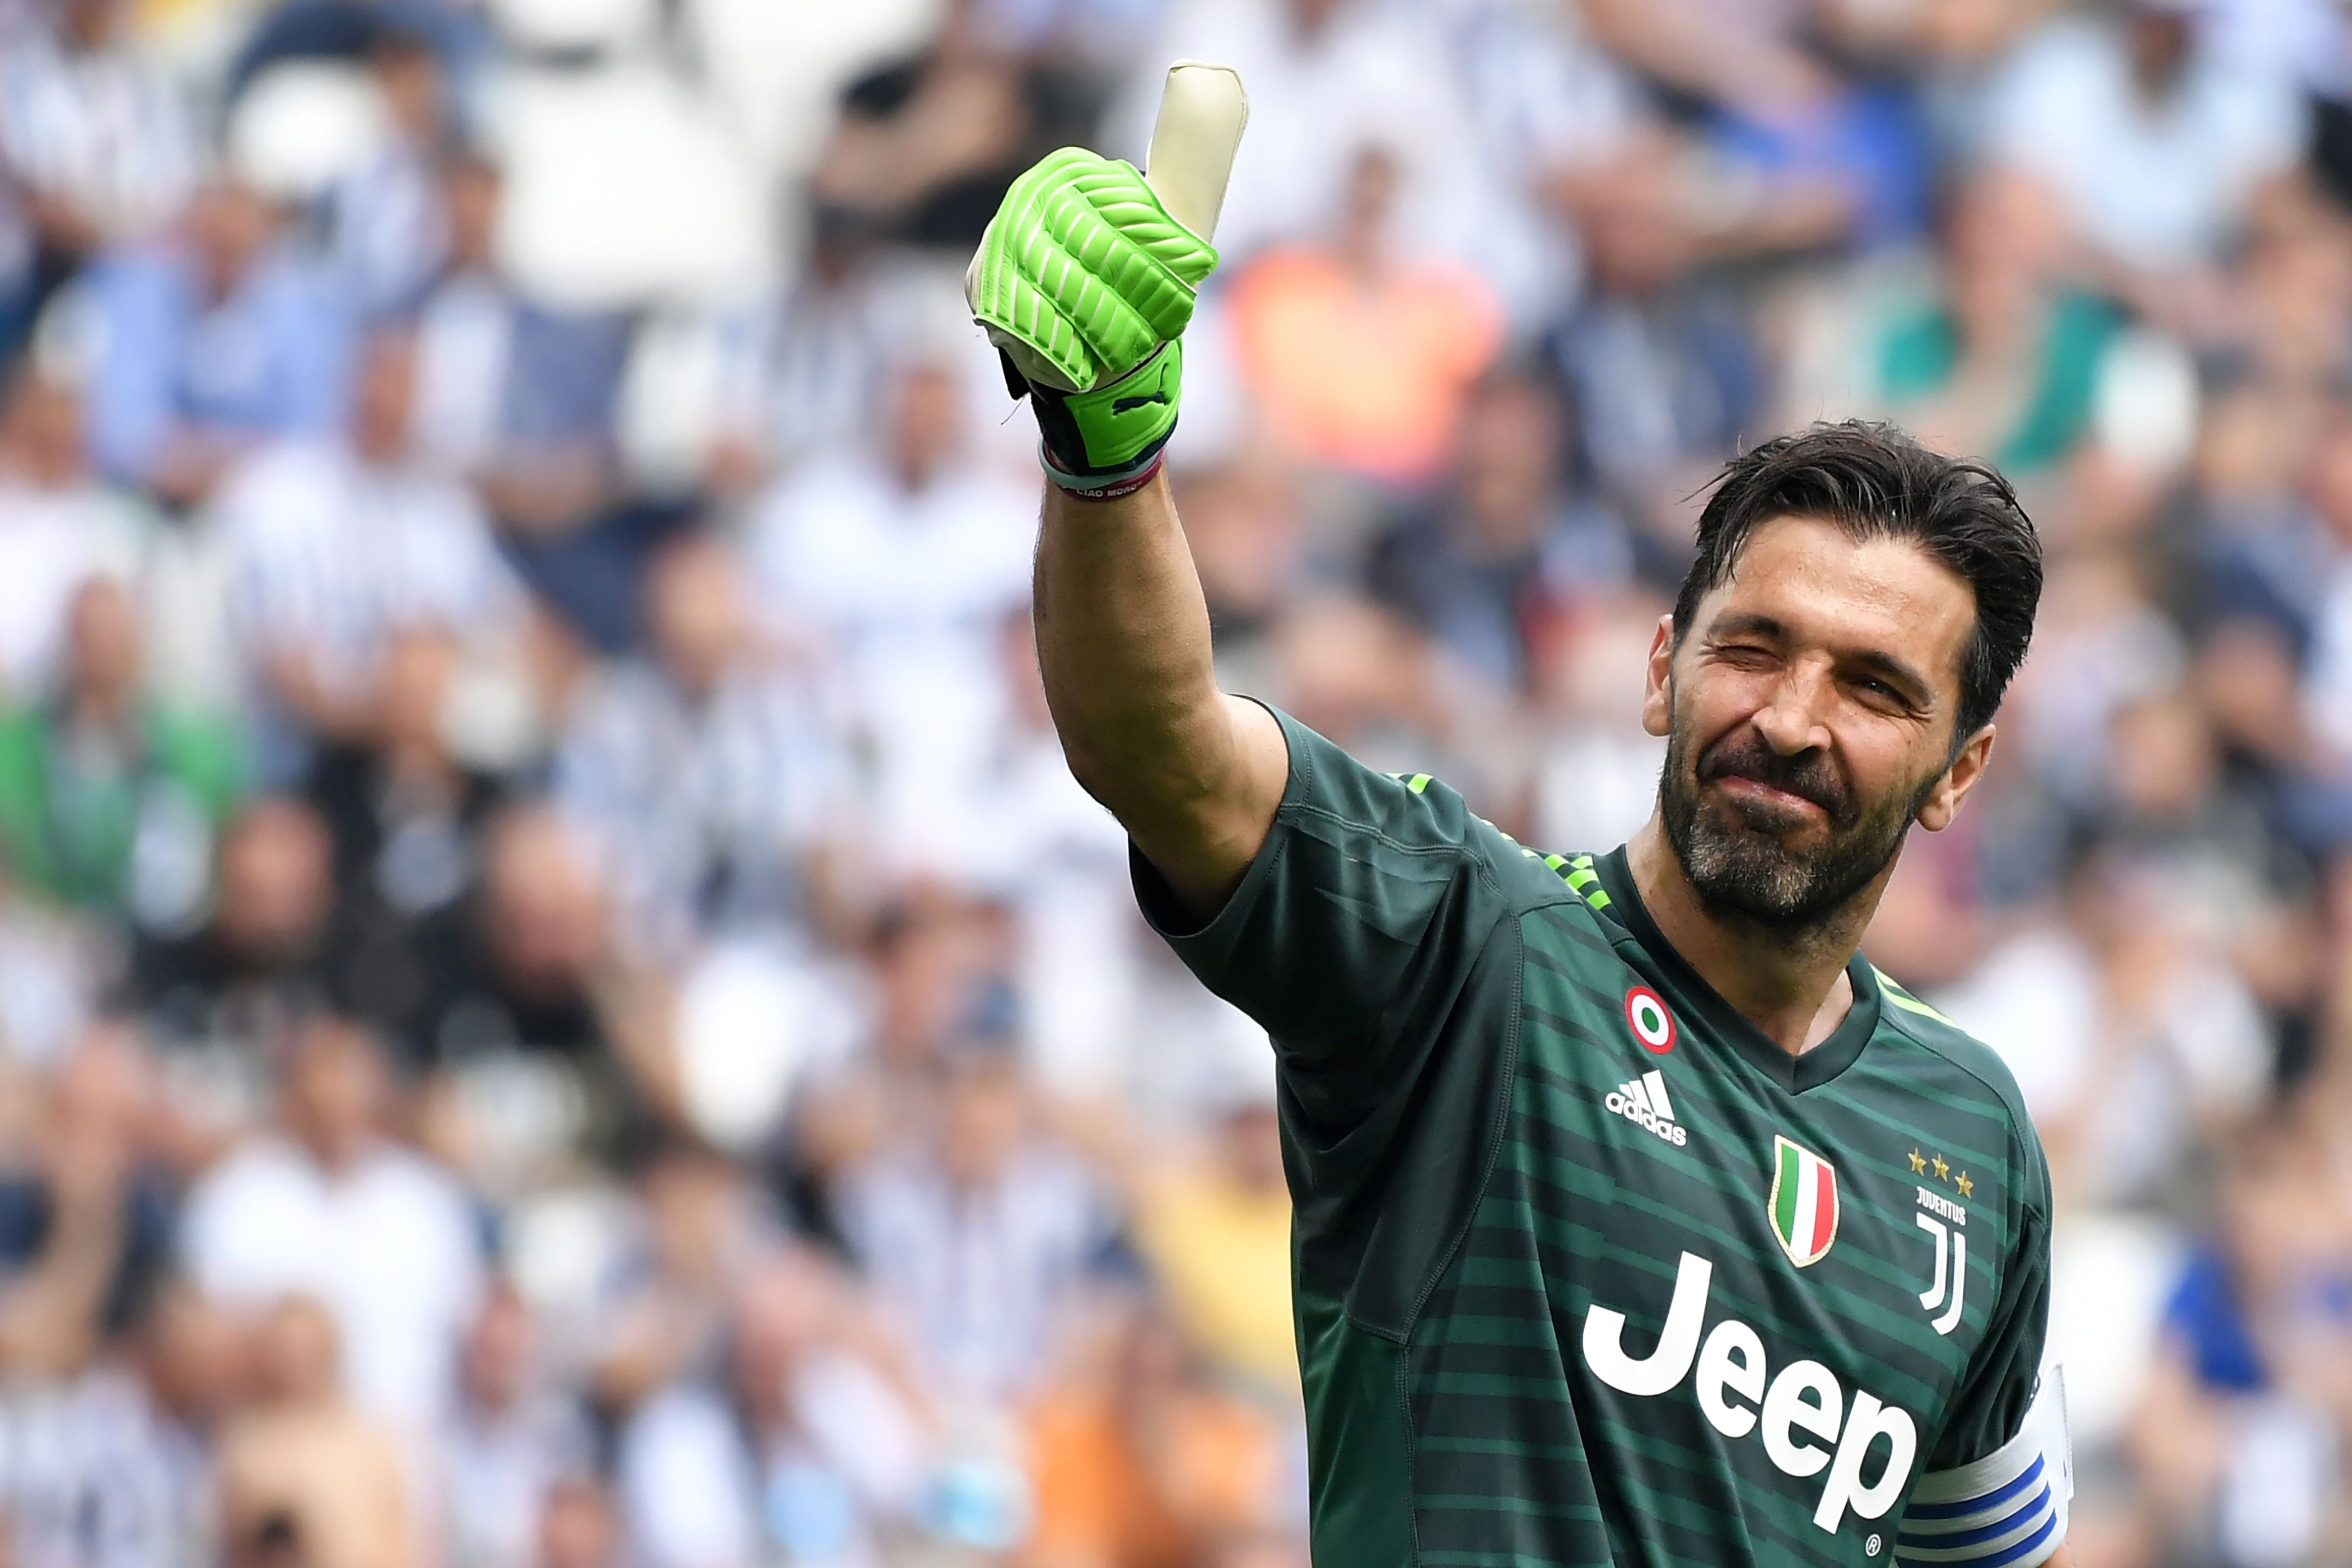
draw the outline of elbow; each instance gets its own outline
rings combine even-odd
[[[1066,731],[1060,736],[1064,760],[1072,776],[1087,795],[1124,822],[1127,818],[1121,808],[1120,770],[1102,754],[1101,749],[1080,742]]]

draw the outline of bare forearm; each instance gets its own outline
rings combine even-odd
[[[0,1363],[35,1375],[59,1375],[78,1363],[94,1341],[105,1292],[115,1273],[124,1243],[119,1184],[112,1179],[79,1192],[61,1187],[56,1193],[57,1212],[50,1239],[34,1269],[0,1302]]]
[[[1035,611],[1039,653],[1047,700],[1074,775],[1115,815],[1190,909],[1205,916],[1218,906],[1262,845],[1287,777],[1286,746],[1272,717],[1255,704],[1226,696],[1215,686],[1207,607],[1163,474],[1136,494],[1110,501],[1079,500],[1048,486],[1036,568]]]

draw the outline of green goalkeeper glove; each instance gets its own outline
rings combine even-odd
[[[1176,422],[1181,368],[1181,337],[1192,314],[1198,285],[1216,266],[1216,251],[1171,218],[1133,165],[1072,148],[1052,153],[1014,182],[985,232],[966,278],[967,301],[1002,354],[1010,392],[1029,396],[1041,428],[1041,457],[1049,479],[1073,493],[1102,499],[1130,493],[1150,480]]]

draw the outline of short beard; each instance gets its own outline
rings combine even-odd
[[[1780,758],[1751,732],[1718,741],[1693,763],[1688,727],[1677,708],[1660,781],[1660,814],[1665,837],[1703,906],[1715,916],[1773,929],[1782,939],[1800,942],[1833,925],[1857,895],[1895,859],[1920,807],[1941,777],[1940,771],[1910,791],[1862,804],[1824,754]],[[1828,814],[1832,833],[1827,844],[1811,851],[1790,852],[1772,832],[1746,821],[1736,806],[1701,803],[1701,784],[1726,775],[1743,776],[1811,801]]]

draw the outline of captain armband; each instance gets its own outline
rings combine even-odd
[[[1897,1563],[1914,1568],[1961,1563],[1972,1568],[2035,1568],[2055,1552],[2065,1538],[2073,1482],[2063,1377],[2056,1362],[2047,1363],[2019,1433],[1996,1451],[1958,1468],[1927,1474],[1916,1483],[1899,1523],[1895,1551]]]

